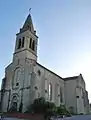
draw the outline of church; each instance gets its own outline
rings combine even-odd
[[[5,69],[5,76],[2,80],[2,84],[0,94],[1,105],[0,105],[2,113],[3,112],[7,112],[12,106],[18,111],[21,104],[22,104],[22,112],[24,112],[26,111],[28,106],[33,103],[33,101],[37,98],[44,97],[46,101],[54,102],[56,106],[60,106],[60,104],[65,105],[67,109],[71,110],[75,113],[80,114],[80,113],[87,114],[89,111],[89,104],[88,93],[86,90],[85,86],[85,82],[81,74],[77,76],[65,78],[63,78],[58,75],[50,70],[39,63],[37,61],[37,54],[38,36],[36,35],[36,31],[34,28],[32,20],[31,14],[29,14],[26,19],[24,25],[20,29],[19,33],[16,34],[16,39],[15,48],[12,61]]]

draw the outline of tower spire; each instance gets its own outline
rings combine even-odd
[[[38,36],[37,38],[36,31],[35,32],[33,24],[31,14],[28,14],[27,18],[26,19],[22,28],[20,28],[20,32],[17,34],[16,43],[14,55],[14,59],[16,59],[16,55],[17,55],[19,59],[24,58],[25,59],[26,58],[33,59],[35,62],[37,59],[37,42]],[[31,10],[30,8],[29,11]]]
[[[30,12],[31,12],[31,8],[29,8],[29,15],[28,15],[26,20],[25,21],[25,22],[23,26],[20,30],[20,32],[23,32],[28,30],[32,32],[33,33],[35,33],[34,30],[35,32],[34,28],[31,15]]]

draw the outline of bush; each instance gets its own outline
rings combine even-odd
[[[69,115],[70,113],[66,108],[64,105],[60,105],[60,107],[57,107],[57,113],[61,115]]]
[[[54,116],[58,114],[61,115],[69,115],[70,114],[66,109],[64,105],[60,105],[60,107],[56,107],[54,103],[46,101],[45,100],[43,97],[41,98],[35,99],[33,103],[34,104],[32,104],[29,106],[27,111],[25,112],[28,113],[33,113],[31,112],[36,113],[41,113],[45,115],[46,116],[52,116],[53,115]]]

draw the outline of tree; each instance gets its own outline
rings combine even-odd
[[[45,104],[46,103],[44,98],[37,98],[39,99],[35,99],[32,105],[32,108],[34,112],[41,113],[45,112],[46,107]]]
[[[50,116],[59,114],[60,115],[67,115],[70,113],[65,109],[67,108],[63,105],[58,106],[60,107],[56,107],[54,103],[48,101],[44,101],[46,100],[42,97],[41,98],[35,99],[33,103],[33,104],[28,107],[28,112],[41,113],[45,115],[46,116]]]
[[[28,108],[28,112],[42,113],[44,113],[46,109],[46,102],[44,98],[42,96],[41,98],[35,99],[33,103],[34,104],[31,104]]]
[[[45,100],[42,96],[41,98],[35,99],[33,103],[33,104],[28,107],[28,112],[42,113],[45,114],[52,114],[55,110],[55,104],[50,102],[46,101]]]

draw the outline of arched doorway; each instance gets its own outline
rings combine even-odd
[[[13,112],[17,111],[17,96],[13,96],[11,104],[11,109],[9,109]]]

